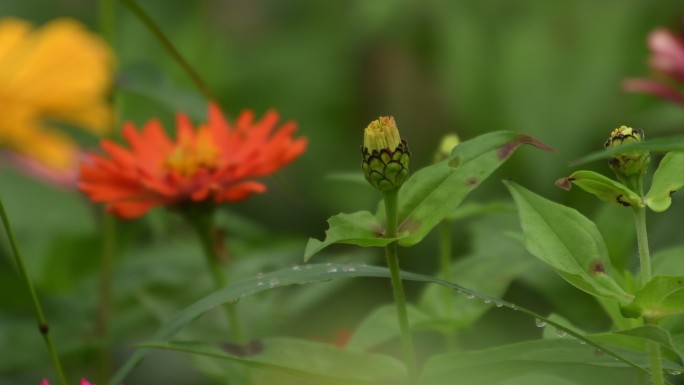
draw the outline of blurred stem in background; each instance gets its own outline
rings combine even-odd
[[[222,257],[218,251],[218,246],[221,241],[217,239],[217,233],[213,218],[213,207],[208,207],[203,205],[198,207],[185,207],[181,209],[184,217],[197,233],[200,240],[205,257],[217,291],[227,286],[228,282],[222,268]],[[228,303],[223,306],[229,322],[228,327],[233,332],[234,342],[240,344],[245,343],[245,338],[240,321],[236,303]]]
[[[418,371],[407,312],[405,295],[401,278],[397,250],[397,246],[396,241],[389,244],[385,247],[388,265],[391,273],[391,280],[402,339],[402,343],[410,384],[416,384],[418,376]],[[394,239],[397,235],[398,189],[394,189],[383,192],[387,221],[386,232],[386,237]]]
[[[180,53],[162,31],[150,16],[133,0],[120,0],[150,31],[170,55],[181,67],[185,71],[196,86],[203,96],[209,100],[215,100],[209,88],[199,75],[194,69]]]
[[[61,385],[69,385],[64,374],[60,360],[50,334],[49,333],[49,327],[40,303],[34,288],[23,258],[10,225],[2,199],[0,199],[0,213],[6,234],[10,242],[11,247],[17,266],[30,294],[38,323],[39,330],[44,340],[48,350],[59,381]]]
[[[98,306],[94,333],[96,339],[100,344],[98,371],[99,383],[105,383],[112,373],[113,364],[110,352],[112,347],[110,334],[109,321],[112,315],[112,287],[114,264],[114,260],[116,252],[117,228],[117,219],[103,211],[101,223],[100,274],[100,280],[98,292]],[[114,40],[116,20],[116,0],[99,0],[99,29],[101,34],[110,47],[114,50]],[[117,87],[112,88],[112,98],[114,102],[113,112],[115,117],[119,117],[119,109],[121,102],[121,97],[115,92]],[[118,126],[118,118],[113,121],[114,127]]]
[[[99,299],[95,329],[95,334],[96,338],[100,343],[99,381],[103,383],[112,375],[112,360],[110,355],[111,341],[109,330],[109,320],[112,314],[112,285],[114,265],[114,259],[116,252],[117,224],[117,219],[113,216],[103,212],[101,224],[102,228],[102,237],[100,255],[101,259],[100,272]]]

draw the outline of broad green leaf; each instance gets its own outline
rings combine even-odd
[[[449,159],[421,169],[409,178],[399,191],[399,231],[408,231],[409,235],[399,240],[400,246],[412,246],[419,242],[439,223],[448,215],[452,213],[465,197],[478,186],[494,171],[501,165],[523,144],[529,144],[548,151],[555,151],[536,139],[517,133],[500,131],[485,134],[461,143],[455,147]],[[380,208],[379,217],[384,216],[384,209]]]
[[[656,342],[675,353],[680,361],[682,361],[682,354],[678,351],[668,330],[656,325],[646,325],[635,328],[613,332],[616,333],[636,337]]]
[[[654,212],[661,212],[667,210],[671,204],[671,195],[677,190],[684,186],[684,173],[681,171],[684,170],[684,152],[668,152],[661,161],[653,176],[651,187],[645,198],[645,202]]]
[[[374,277],[386,279],[390,277],[389,269],[382,267],[348,264],[320,264],[316,265],[307,265],[278,270],[260,277],[246,279],[219,290],[190,305],[166,322],[150,339],[154,341],[167,341],[182,329],[206,312],[225,303],[233,302],[251,295],[285,286],[316,283],[340,278],[363,277]],[[432,282],[452,289],[464,295],[476,297],[493,303],[500,307],[509,308],[539,319],[546,320],[543,316],[519,306],[503,300],[478,293],[462,286],[429,276],[412,273],[402,272],[402,279],[423,282]],[[547,324],[565,331],[571,336],[585,341],[587,345],[600,349],[607,354],[624,363],[637,369],[642,369],[629,357],[625,357],[618,353],[548,319]],[[127,374],[132,370],[144,359],[146,352],[142,350],[138,350],[124,363],[107,384],[112,385],[117,385],[123,382]]]
[[[377,308],[366,317],[355,330],[351,338],[348,342],[347,346],[353,349],[362,350],[368,350],[376,347],[400,335],[400,331],[397,316],[397,307],[393,304],[391,305],[384,305]],[[413,328],[424,322],[428,322],[430,318],[427,314],[418,308],[409,304],[407,308],[409,323]]]
[[[335,243],[341,243],[352,244],[362,246],[385,246],[398,238],[384,238],[384,227],[374,215],[366,211],[362,211],[351,214],[338,214],[328,219],[329,226],[324,241],[320,241],[311,237],[306,246],[304,257],[305,262],[321,250]]]
[[[575,210],[548,200],[512,182],[505,182],[517,205],[523,230],[526,247],[532,254],[550,265],[567,281],[590,294],[624,303],[631,301],[632,296],[624,291],[611,276],[611,267],[607,249],[603,240],[594,223]]]
[[[652,319],[657,319],[674,314],[684,313],[684,276],[657,276],[652,279],[641,289],[636,294],[635,299],[629,304],[621,307],[624,317],[636,318],[641,317]]]
[[[225,345],[221,346],[190,342],[153,342],[140,345],[145,348],[182,351],[187,353],[201,355],[239,363],[252,368],[269,370],[295,377],[305,381],[323,385],[340,385],[355,384],[359,385],[400,384],[404,382],[406,377],[405,366],[399,361],[389,356],[348,349],[343,349],[333,345],[291,338],[270,338],[253,342],[245,346]]]
[[[611,356],[597,352],[595,348],[583,345],[572,339],[537,340],[495,347],[479,351],[449,353],[430,358],[425,364],[420,385],[432,385],[453,384],[457,385],[496,384],[501,381],[532,373],[562,373],[561,377],[585,384],[605,384],[606,379],[596,375],[609,373],[616,378],[627,378],[634,377],[636,373],[634,369],[616,361]],[[648,358],[642,352],[639,356],[639,363],[647,366]]]
[[[557,186],[569,191],[573,183],[585,191],[590,193],[602,200],[611,203],[623,206],[642,206],[641,197],[622,184],[605,176],[592,171],[581,170],[575,172],[568,177],[559,179],[556,183]]]
[[[643,142],[631,144],[595,152],[585,156],[571,163],[571,165],[578,165],[601,159],[606,159],[618,153],[636,150],[648,150],[655,153],[660,153],[672,151],[684,151],[684,136],[674,136],[672,137],[663,137],[654,139],[650,139]]]

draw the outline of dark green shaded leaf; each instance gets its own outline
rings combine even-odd
[[[391,272],[386,268],[362,265],[344,264],[321,264],[319,265],[307,265],[279,270],[268,274],[261,278],[253,278],[244,280],[210,294],[189,306],[165,323],[150,340],[157,341],[163,341],[167,340],[204,313],[227,302],[232,302],[257,293],[280,287],[297,284],[308,284],[341,278],[360,277],[372,277],[389,278]],[[534,318],[545,320],[550,325],[565,331],[571,336],[585,341],[588,346],[602,349],[605,353],[637,369],[642,369],[629,358],[624,357],[551,320],[547,320],[538,314],[511,303],[479,293],[459,285],[429,276],[411,273],[402,272],[403,279],[421,282],[432,282],[455,290],[466,295],[470,295],[495,304],[527,314]],[[138,351],[132,355],[109,381],[108,385],[117,385],[122,383],[127,374],[132,370],[144,359],[146,352]]]
[[[336,385],[359,384],[357,385],[402,384],[406,377],[405,367],[401,362],[389,356],[339,348],[334,345],[290,338],[269,338],[262,341],[256,341],[246,347],[255,346],[250,352],[231,354],[230,349],[222,349],[214,345],[183,342],[156,342],[146,343],[141,347],[168,350],[173,350],[212,357],[239,363],[252,368],[268,370],[285,374],[316,384]]]

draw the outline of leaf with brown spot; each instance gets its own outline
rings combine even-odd
[[[438,224],[448,215],[455,211],[466,196],[473,191],[517,149],[525,143],[547,151],[554,151],[552,148],[529,136],[511,132],[499,131],[482,135],[461,143],[455,147],[449,159],[426,167],[418,171],[407,180],[399,192],[399,224],[401,229],[408,229],[407,223],[413,224],[408,235],[397,242],[402,246],[412,246],[419,242]],[[384,206],[380,206],[377,216],[381,222],[384,217]],[[502,157],[502,151],[507,153]]]
[[[504,182],[513,196],[518,209],[526,248],[536,257],[549,265],[566,280],[578,288],[595,296],[612,300],[622,303],[629,303],[634,298],[618,285],[612,277],[612,269],[607,248],[604,241],[595,224],[576,210],[548,200],[512,182]]]

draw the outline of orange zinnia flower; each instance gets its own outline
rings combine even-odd
[[[0,19],[0,146],[7,148],[53,171],[67,174],[76,169],[80,155],[79,147],[68,135],[56,128],[55,122],[77,126],[99,136],[111,128],[112,113],[106,97],[110,86],[113,57],[111,51],[98,36],[87,31],[85,27],[77,21],[69,19],[57,19],[38,29],[33,29],[30,23],[16,18]]]
[[[103,140],[101,146],[108,156],[93,155],[82,163],[78,187],[94,201],[106,203],[109,212],[123,218],[134,218],[142,215],[155,206],[212,200],[217,203],[244,199],[254,193],[263,193],[267,188],[252,178],[270,175],[303,153],[307,144],[306,138],[292,138],[297,125],[293,122],[284,123],[277,132],[272,133],[278,122],[278,114],[271,110],[258,122],[253,121],[254,117],[252,111],[242,111],[233,127],[227,122],[216,104],[210,103],[208,110],[208,123],[195,131],[188,117],[180,112],[177,116],[177,137],[175,142],[168,137],[158,120],[150,120],[139,133],[131,122],[124,125],[122,134],[130,146],[130,151],[108,140]]]

